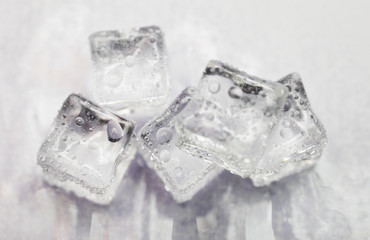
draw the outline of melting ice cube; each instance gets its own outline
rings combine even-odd
[[[183,135],[177,131],[176,124],[179,115],[187,106],[194,95],[197,95],[197,90],[193,88],[189,88],[184,90],[180,96],[175,100],[163,114],[147,124],[139,131],[139,141],[142,145],[142,152],[148,164],[158,175],[164,183],[166,188],[178,202],[183,202],[189,200],[201,189],[223,170],[211,162],[204,160],[212,156],[206,155],[194,154],[188,150],[180,148],[183,143]]]
[[[181,133],[183,141],[181,148],[201,157],[205,155],[212,155],[209,160],[243,177],[249,176],[257,166],[266,146],[266,140],[275,124],[279,120],[287,94],[286,88],[281,84],[256,78],[218,61],[210,61],[199,84],[200,97],[193,97],[187,106],[179,115],[177,123],[177,129]]]
[[[268,184],[271,182],[313,166],[322,153],[323,148],[326,144],[327,140],[324,127],[320,122],[311,109],[303,84],[299,75],[295,73],[289,75],[278,81],[282,84],[286,86],[289,91],[283,110],[283,116],[279,122],[274,128],[268,140],[268,146],[262,160],[258,163],[257,170],[251,177],[255,185],[259,186]]]
[[[98,106],[82,97],[78,95],[71,94],[64,103],[50,130],[48,135],[38,153],[38,164],[43,168],[45,180],[51,184],[61,187],[68,191],[72,191],[77,195],[88,199],[94,202],[104,204],[109,202],[113,197],[116,189],[135,154],[135,147],[131,145],[130,140],[134,127],[134,123],[114,114],[108,110]]]
[[[165,103],[169,89],[169,82],[167,72],[167,58],[163,34],[159,27],[155,26],[136,28],[128,32],[118,31],[104,31],[95,33],[90,36],[90,41],[93,64],[93,82],[92,91],[94,99],[101,105],[105,105],[118,110],[123,109],[136,110],[140,107],[151,107],[160,105]]]

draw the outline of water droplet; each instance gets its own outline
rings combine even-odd
[[[150,38],[150,42],[153,43],[157,42],[156,41],[156,39],[154,38]]]
[[[127,56],[125,59],[125,63],[127,67],[131,67],[134,66],[136,61],[134,56]]]
[[[236,86],[232,86],[231,88],[230,86],[228,93],[230,97],[238,99],[242,97],[243,96],[243,92],[241,88]]]
[[[286,127],[290,127],[291,123],[290,121],[286,120],[285,119],[282,123],[283,126]]]
[[[171,155],[170,151],[166,150],[162,150],[160,153],[159,158],[160,156],[160,158],[163,162],[167,162],[171,159]]]
[[[92,133],[93,129],[94,128],[89,128],[89,132],[90,130]]]
[[[215,93],[219,92],[220,88],[220,83],[216,81],[211,81],[208,85],[208,89],[211,93],[215,94]]]
[[[114,120],[110,120],[107,125],[107,128],[108,140],[112,142],[116,142],[120,140],[123,136],[123,132],[122,128],[118,122]]]
[[[280,132],[281,137],[282,137],[286,139],[288,139],[292,137],[293,136],[293,132],[291,128],[283,128]]]
[[[286,101],[283,109],[285,110],[283,111],[288,111],[291,107],[291,103],[290,99],[287,99]]]
[[[39,159],[39,161],[44,162],[46,159],[46,157],[44,156],[40,156]]]
[[[164,144],[170,142],[172,140],[173,134],[172,130],[168,128],[164,127],[163,127],[159,129],[156,134],[156,137],[159,144]]]
[[[83,126],[85,123],[84,119],[81,117],[76,117],[75,121],[76,125],[81,126]]]
[[[83,175],[87,175],[88,171],[89,170],[85,167],[83,167],[82,169],[81,167],[80,173]]]

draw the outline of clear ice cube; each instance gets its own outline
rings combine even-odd
[[[134,123],[114,114],[108,110],[98,106],[80,96],[72,93],[66,100],[53,123],[50,129],[47,137],[40,149],[38,155],[38,163],[42,168],[44,172],[44,178],[49,184],[58,186],[68,191],[73,191],[77,196],[84,197],[96,203],[104,204],[108,203],[114,196],[115,191],[131,161],[134,157],[136,151],[134,146],[132,146],[130,141],[134,128]]]
[[[286,88],[281,84],[256,78],[218,61],[210,61],[199,84],[200,96],[192,98],[185,110],[180,113],[177,127],[182,136],[183,143],[179,147],[200,157],[212,155],[209,160],[227,169],[233,173],[246,178],[252,173],[261,157],[265,148],[267,138],[280,116],[287,94]]]
[[[148,166],[152,168],[158,175],[164,183],[166,190],[170,192],[175,200],[179,202],[183,202],[189,200],[223,170],[215,164],[205,160],[206,156],[195,154],[187,150],[180,147],[183,141],[182,136],[176,129],[176,124],[179,115],[187,106],[194,95],[197,95],[197,90],[194,88],[187,88],[177,98],[162,115],[145,125],[139,132],[139,141],[142,145],[142,153],[146,161]]]
[[[93,98],[100,104],[118,110],[125,109],[134,110],[138,107],[145,107],[157,106],[165,103],[169,89],[169,81],[167,71],[167,58],[163,34],[159,27],[155,26],[136,28],[126,33],[122,31],[105,31],[94,33],[89,37],[93,63],[93,69],[92,76],[93,80],[92,89]]]
[[[311,109],[303,84],[299,75],[295,73],[289,75],[278,81],[282,84],[286,86],[289,91],[283,110],[283,115],[279,122],[274,128],[267,143],[268,146],[262,159],[259,163],[255,172],[251,177],[256,186],[263,186],[280,179],[286,176],[303,170],[313,166],[321,155],[323,148],[326,144],[327,140],[324,127],[320,122]]]

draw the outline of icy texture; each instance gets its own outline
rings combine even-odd
[[[183,136],[181,148],[201,157],[211,155],[208,159],[237,174],[243,177],[249,176],[255,168],[262,155],[266,145],[266,140],[273,127],[278,120],[286,98],[287,91],[285,87],[279,83],[266,81],[246,74],[218,61],[210,61],[199,84],[200,97],[194,98],[180,115],[177,127]]]
[[[112,108],[117,109],[129,108],[130,110],[134,110],[138,107],[143,107],[161,104],[165,102],[169,88],[169,82],[167,74],[167,58],[163,36],[159,27],[155,26],[136,28],[127,33],[120,31],[104,31],[95,33],[90,36],[90,40],[93,63],[93,85],[92,90],[94,98],[99,104],[106,105]]]
[[[268,146],[264,155],[252,177],[254,184],[258,186],[264,185],[288,175],[299,172],[314,165],[320,156],[327,141],[325,130],[323,126],[313,112],[310,106],[303,84],[299,75],[295,73],[282,78],[279,82],[287,87],[289,93],[283,109],[283,115],[279,122],[274,128],[267,143]]]
[[[72,191],[77,195],[88,199],[94,202],[104,204],[109,202],[114,196],[115,190],[120,182],[135,153],[135,148],[129,144],[134,127],[133,123],[114,114],[109,111],[94,104],[78,95],[71,94],[64,103],[50,130],[48,135],[38,153],[38,164],[43,168],[45,180],[49,183],[63,188],[68,191]]]
[[[316,237],[321,230],[326,229],[325,240],[369,240],[370,232],[370,113],[369,109],[370,77],[369,57],[370,53],[370,35],[368,30],[370,1],[301,1],[295,5],[290,1],[269,1],[268,6],[261,1],[235,1],[233,5],[226,1],[148,1],[144,3],[140,1],[54,1],[48,4],[37,0],[5,1],[0,2],[1,36],[0,136],[0,239],[12,240],[29,239],[109,239],[173,240],[184,239],[188,233],[199,232],[193,239],[210,240],[267,240],[314,239],[303,235],[311,231]],[[86,92],[87,66],[86,36],[96,27],[102,28],[151,24],[154,20],[156,24],[166,27],[166,38],[171,60],[171,71],[176,80],[177,94],[186,86],[197,83],[199,74],[209,58],[220,56],[237,65],[247,66],[246,70],[274,78],[290,69],[298,69],[304,73],[303,80],[313,109],[326,128],[329,142],[315,168],[319,176],[312,179],[320,183],[308,185],[308,180],[300,173],[268,186],[274,194],[269,194],[264,199],[260,188],[253,188],[239,177],[224,173],[217,177],[209,194],[201,195],[185,205],[174,203],[163,189],[162,184],[150,170],[136,166],[130,170],[119,188],[119,193],[109,207],[100,207],[44,184],[36,170],[36,154],[57,109],[70,91]],[[346,228],[337,221],[329,221],[324,206],[343,214],[350,227],[350,235],[337,236]]]
[[[181,202],[189,200],[212,179],[222,171],[214,164],[203,159],[203,157],[181,148],[183,143],[183,136],[175,127],[180,113],[187,107],[191,99],[198,91],[193,88],[187,88],[182,93],[161,116],[147,124],[139,133],[139,137],[143,147],[143,154],[147,161],[148,165],[152,167],[158,174],[164,183],[166,188],[178,202]]]

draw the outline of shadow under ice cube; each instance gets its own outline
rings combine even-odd
[[[183,137],[181,133],[177,131],[176,126],[179,114],[187,107],[191,99],[197,94],[197,90],[193,88],[187,88],[182,93],[162,115],[145,125],[139,134],[139,140],[142,145],[142,153],[147,162],[147,165],[155,171],[164,183],[165,187],[172,195],[175,200],[179,202],[183,202],[189,200],[223,170],[215,165],[217,164],[204,160],[208,157],[197,154],[193,154],[191,151],[181,148],[183,141]]]
[[[251,177],[256,186],[266,185],[273,181],[278,180],[288,175],[296,173],[313,166],[321,155],[323,148],[326,144],[327,140],[324,128],[311,109],[303,84],[299,75],[295,73],[289,75],[278,81],[285,86],[289,91],[283,110],[283,115],[279,122],[274,128],[268,140],[268,146],[262,159],[259,163],[256,171]]]
[[[140,107],[150,106],[163,104],[166,100],[169,89],[169,83],[167,71],[167,58],[163,34],[159,27],[153,26],[136,28],[128,32],[116,31],[104,31],[95,33],[90,36],[90,41],[93,64],[93,82],[92,91],[94,99],[101,105],[105,105],[117,110],[124,109],[134,110]]]
[[[46,139],[39,150],[38,157],[38,164],[43,168],[45,180],[52,185],[58,186],[68,191],[73,191],[77,196],[84,197],[94,202],[104,204],[108,203],[114,197],[115,191],[131,161],[134,157],[136,151],[134,146],[131,146],[130,141],[134,127],[133,123],[116,115],[108,110],[98,106],[78,95],[72,94],[65,101],[52,126]]]
[[[179,114],[178,129],[182,136],[183,142],[180,148],[200,157],[211,155],[209,160],[242,177],[248,177],[256,167],[266,147],[266,141],[272,129],[279,120],[287,94],[287,90],[282,84],[263,80],[247,74],[218,61],[210,61],[198,86],[200,93],[199,97],[193,97],[186,108]]]

